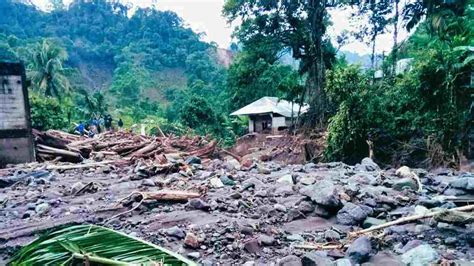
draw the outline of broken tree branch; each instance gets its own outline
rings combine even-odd
[[[371,227],[367,229],[357,231],[348,233],[347,238],[340,240],[340,244],[328,243],[322,243],[299,245],[295,245],[294,248],[314,250],[335,249],[341,249],[347,246],[352,240],[361,235],[370,233],[374,231],[386,228],[392,226],[400,224],[418,220],[437,216],[452,212],[459,212],[474,211],[474,205],[465,206],[451,209],[446,209],[422,214],[409,216],[400,218],[396,220],[379,225]]]
[[[400,218],[396,220],[372,227],[354,232],[348,234],[352,237],[378,230],[388,227],[421,219],[433,217],[437,215],[443,214],[447,212],[460,211],[473,211],[474,209],[474,205],[469,205],[465,206],[456,208],[448,209],[437,211],[416,215],[409,216]]]
[[[221,151],[226,154],[234,158],[240,162],[242,161],[242,157],[231,152],[226,150],[226,149],[221,148]]]

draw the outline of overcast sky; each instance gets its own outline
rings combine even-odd
[[[148,7],[154,4],[161,10],[170,10],[175,12],[184,19],[185,23],[195,31],[205,33],[204,41],[213,41],[223,48],[228,48],[231,41],[231,35],[235,25],[228,25],[225,20],[221,15],[221,10],[225,0],[122,0],[122,2],[130,2],[135,6]],[[331,12],[333,25],[329,30],[329,34],[334,37],[344,30],[350,31],[355,29],[354,23],[349,20],[350,10],[338,10]],[[352,41],[345,46],[340,50],[350,51],[362,54],[366,54],[370,52],[369,47],[365,44],[358,41]],[[391,34],[384,34],[377,39],[377,50],[380,54],[383,51],[389,52],[393,43]],[[48,8],[49,0],[33,0],[31,1],[43,9]],[[406,38],[407,33],[401,29],[400,34],[400,39]],[[73,0],[64,0],[66,4]]]

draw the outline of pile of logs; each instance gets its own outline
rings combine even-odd
[[[127,132],[107,132],[97,135],[93,138],[75,135],[60,131],[54,130],[50,130],[43,132],[34,130],[33,133],[35,138],[36,148],[36,156],[39,161],[57,161],[77,163],[81,162],[85,159],[92,159],[96,161],[113,160],[133,164],[139,161],[161,165],[168,164],[171,158],[185,158],[189,156],[195,156],[203,158],[207,158],[213,154],[215,150],[217,142],[215,140],[210,141],[204,137],[198,136],[191,137],[187,136],[164,136],[158,137],[142,136]]]

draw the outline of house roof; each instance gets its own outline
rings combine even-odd
[[[271,113],[276,113],[286,117],[291,117],[292,113],[292,103],[285,100],[280,100],[276,97],[262,97],[262,98],[234,112],[229,115],[233,115],[231,116],[244,115],[260,114]],[[293,103],[293,116],[297,116],[299,109],[299,104]],[[307,104],[304,104],[301,109],[301,113],[304,113],[308,111],[309,107]]]

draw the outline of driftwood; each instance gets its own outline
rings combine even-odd
[[[185,159],[186,156],[194,155],[204,158],[212,156],[218,143],[214,140],[209,142],[206,138],[199,136],[190,137],[186,136],[177,137],[173,135],[167,136],[163,133],[161,136],[155,137],[137,135],[129,132],[114,132],[110,131],[98,134],[93,138],[82,136],[73,135],[59,131],[47,131],[45,132],[35,131],[36,149],[37,159],[41,161],[60,162],[58,161],[75,163],[82,162],[84,158],[89,158],[93,156],[95,160],[104,160],[104,162],[75,165],[47,166],[51,170],[64,170],[94,167],[111,163],[115,164],[136,165],[140,162],[148,169],[140,169],[151,175],[180,171],[183,167],[174,163],[173,160]],[[172,158],[168,158],[167,154],[176,154],[177,156]],[[117,156],[124,158],[117,161]]]
[[[341,249],[345,246],[342,244],[316,244],[312,245],[308,244],[309,245],[296,245],[292,247],[300,249],[316,250],[320,250],[337,249]]]
[[[195,151],[189,153],[189,155],[197,156],[199,157],[203,157],[211,155],[214,151],[217,145],[217,141],[214,140],[205,147]]]
[[[130,155],[132,158],[135,157],[139,157],[145,154],[158,148],[159,147],[159,143],[154,141],[148,145],[134,152]]]
[[[242,161],[242,157],[238,155],[226,150],[222,148],[220,150],[224,153],[232,157],[238,161],[240,162]]]
[[[135,196],[139,197],[135,200],[139,200],[139,203],[131,209],[113,216],[106,221],[106,225],[110,221],[125,214],[130,213],[140,207],[142,203],[146,200],[154,200],[177,201],[186,201],[193,198],[199,198],[201,195],[198,193],[185,191],[169,190],[160,190],[153,192],[145,192],[135,191],[120,200],[119,200],[118,204],[123,204],[129,200],[133,200]]]
[[[56,148],[51,147],[40,144],[38,144],[37,147],[39,152],[56,156],[64,157],[68,158],[69,161],[74,162],[80,162],[84,159],[80,153],[72,151]]]
[[[469,205],[465,206],[456,208],[448,209],[437,211],[429,212],[422,214],[409,216],[400,218],[396,220],[379,225],[371,227],[370,228],[354,232],[349,233],[350,236],[356,236],[378,230],[395,225],[401,224],[422,219],[428,218],[447,213],[457,211],[473,211],[474,209],[474,205]]]
[[[101,162],[96,162],[83,164],[63,165],[49,165],[45,168],[48,170],[69,170],[76,169],[89,168],[107,165],[113,164],[122,161],[103,161]]]

